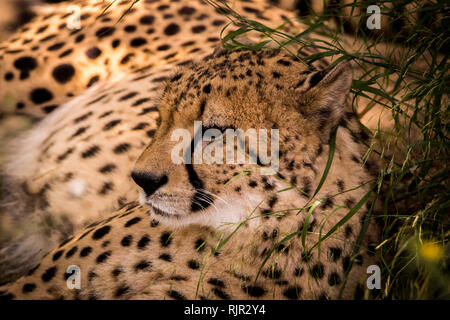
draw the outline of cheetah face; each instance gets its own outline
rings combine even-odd
[[[228,53],[221,51],[210,56],[200,63],[179,71],[168,81],[164,88],[159,104],[161,122],[154,139],[137,161],[132,177],[140,187],[141,201],[153,208],[154,213],[170,223],[181,225],[193,223],[215,226],[242,221],[251,214],[263,203],[272,209],[276,202],[280,204],[284,201],[281,196],[275,200],[266,200],[277,190],[289,186],[272,175],[262,175],[258,164],[250,163],[250,154],[255,148],[247,138],[244,150],[245,163],[233,163],[225,153],[229,140],[218,148],[223,151],[225,164],[193,161],[192,154],[182,153],[185,163],[174,163],[174,149],[179,147],[181,139],[173,137],[177,130],[184,129],[192,139],[184,144],[195,150],[194,140],[195,134],[205,134],[208,129],[214,129],[214,140],[229,129],[254,130],[259,133],[262,128],[269,132],[273,129],[278,129],[278,139],[280,164],[277,176],[295,185],[303,179],[299,164],[311,165],[323,143],[327,143],[331,133],[341,119],[343,107],[351,85],[352,71],[348,64],[341,64],[335,67],[320,71],[278,51],[267,50],[258,52],[243,51]],[[202,146],[207,149],[211,142],[201,141]],[[194,121],[202,121],[200,132]],[[231,144],[236,151],[238,141],[234,140]],[[237,161],[237,151],[231,160]],[[257,135],[256,140],[260,142],[262,137]]]

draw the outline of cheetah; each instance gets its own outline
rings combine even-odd
[[[209,55],[220,42],[220,32],[228,22],[222,13],[226,8],[215,8],[202,1],[173,1],[139,2],[130,10],[130,1],[117,2],[98,18],[99,14],[109,7],[102,1],[85,0],[73,2],[80,7],[81,29],[69,29],[66,24],[75,12],[68,12],[65,4],[52,6],[0,47],[0,87],[1,111],[26,114],[40,121],[28,134],[12,143],[10,159],[3,168],[1,214],[0,282],[5,281],[15,274],[22,273],[61,241],[126,203],[138,199],[135,185],[129,177],[133,163],[154,135],[158,119],[156,104],[158,85],[168,77],[168,71]],[[296,27],[286,22],[293,14],[268,5],[264,0],[253,3],[234,3],[233,7],[252,19],[263,21],[275,28],[282,26],[287,30]],[[94,110],[85,112],[78,107],[80,103],[106,106],[110,104],[127,104],[132,101],[133,109],[118,111],[108,107],[99,114]],[[116,135],[124,135],[121,143],[119,139],[104,164],[93,165],[97,158],[110,152],[102,147],[103,141],[112,139]],[[103,93],[93,98],[78,95],[84,90]],[[118,81],[146,86],[132,91]],[[66,111],[56,112],[60,103],[67,103]],[[92,121],[104,122],[96,133]],[[140,77],[153,78],[152,83],[140,82]],[[74,132],[67,134],[70,126],[76,127]],[[19,144],[28,151],[20,152]],[[111,100],[113,93],[121,96]],[[144,72],[151,69],[153,76]],[[120,19],[126,11],[126,19]],[[130,124],[133,130],[126,130]]]
[[[199,62],[175,71],[164,84],[158,106],[161,122],[150,144],[136,161],[132,176],[141,188],[141,204],[132,203],[65,242],[45,257],[28,275],[1,289],[6,297],[24,298],[135,299],[197,299],[201,298],[238,299],[260,298],[273,299],[310,299],[360,296],[365,293],[360,283],[366,267],[373,259],[373,244],[377,237],[378,227],[365,216],[371,207],[362,205],[372,191],[369,182],[373,178],[363,161],[365,149],[355,136],[361,129],[356,117],[348,108],[352,73],[351,65],[344,63],[321,71],[304,65],[280,50],[226,52],[222,49]],[[202,119],[205,126],[221,128],[237,127],[280,128],[280,168],[276,175],[261,175],[254,165],[173,165],[170,160],[170,135],[176,127],[192,131],[192,119]],[[307,204],[320,180],[328,158],[330,139],[334,130],[344,119],[346,124],[337,128],[335,158],[328,177],[317,195],[318,202],[310,215],[298,210]],[[72,291],[65,284],[70,275],[65,272],[70,265],[80,266],[82,288]],[[360,212],[348,218],[344,226],[327,238],[328,233],[355,206]],[[368,229],[363,243],[354,253],[356,240],[364,226]],[[140,80],[146,85],[154,79],[150,76]],[[308,230],[308,235],[302,239],[302,230]],[[241,172],[246,173],[228,183]],[[243,111],[253,108],[252,114]],[[342,294],[339,289],[345,282]],[[244,76],[233,79],[235,74]],[[194,206],[196,199],[201,206]]]
[[[362,296],[361,282],[366,267],[373,259],[378,228],[366,215],[372,208],[364,203],[369,198],[375,163],[364,156],[368,137],[351,108],[349,93],[353,69],[345,62],[331,68],[325,59],[308,66],[278,50],[227,52],[218,48],[220,32],[226,24],[222,11],[200,1],[142,1],[119,20],[130,1],[123,1],[97,19],[102,1],[78,1],[82,8],[83,29],[68,30],[60,20],[68,15],[63,6],[54,6],[54,13],[37,19],[0,50],[3,77],[0,95],[20,112],[41,119],[32,130],[13,144],[14,148],[28,152],[14,152],[6,166],[1,211],[5,237],[0,252],[0,273],[3,281],[25,276],[1,289],[3,297],[28,298],[219,298],[294,298],[311,299]],[[171,166],[169,135],[176,127],[191,130],[193,119],[200,119],[211,128],[280,128],[280,170],[273,176],[260,176],[255,166],[224,165]],[[302,30],[302,26],[288,23],[289,12],[270,6],[264,1],[237,3],[238,9],[249,17],[277,27]],[[66,287],[68,265],[78,265],[82,273],[82,289],[73,291]],[[316,195],[328,157],[333,134],[335,138],[335,156],[327,178]],[[336,231],[333,227],[342,219],[347,223]],[[309,47],[299,54],[314,54]],[[366,235],[362,243],[357,242],[360,233]],[[63,241],[59,248],[41,258]],[[59,55],[54,61],[49,57]]]

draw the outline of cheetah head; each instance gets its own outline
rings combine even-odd
[[[304,189],[305,193],[309,192],[315,175],[311,168],[324,143],[328,143],[332,132],[340,122],[352,82],[352,69],[347,62],[321,71],[277,50],[224,52],[217,51],[199,63],[178,71],[165,85],[159,104],[161,122],[154,139],[137,161],[131,177],[140,187],[141,201],[153,208],[154,213],[170,223],[181,225],[193,223],[212,226],[238,222],[255,213],[257,207],[270,211],[285,201],[284,197],[294,197],[293,193],[274,194],[279,189],[294,185]],[[256,164],[250,162],[250,153],[259,147],[250,145],[250,138],[247,137],[244,149],[245,163],[237,163],[237,151],[229,163],[226,151],[229,140],[218,146],[223,152],[224,164],[194,161],[193,154],[197,147],[194,142],[195,134],[200,134],[203,153],[213,142],[205,140],[205,132],[213,133],[209,139],[216,142],[225,140],[227,129],[257,130],[265,129],[268,134],[277,128],[279,165],[275,175],[262,175],[258,155]],[[173,138],[180,128],[189,133],[189,139],[180,153],[184,160],[193,160],[180,163],[174,161],[173,155],[178,153],[182,138]],[[233,139],[232,146],[236,150],[238,141]],[[200,129],[194,125],[201,121]],[[258,144],[262,138],[257,134]],[[264,140],[270,145],[272,140]],[[186,150],[191,151],[186,157]]]

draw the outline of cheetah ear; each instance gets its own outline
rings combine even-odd
[[[303,107],[307,108],[307,112],[303,112],[312,122],[317,124],[320,132],[329,137],[330,132],[337,126],[343,116],[346,100],[349,94],[351,88],[353,77],[353,70],[349,62],[340,62],[335,67],[311,73],[306,79],[301,89],[303,97]]]

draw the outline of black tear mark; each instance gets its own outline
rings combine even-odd
[[[194,169],[192,164],[186,164],[186,168],[189,177],[189,181],[196,191],[192,199],[191,210],[195,212],[208,208],[213,200],[210,196],[199,191],[199,189],[203,189],[203,182],[198,176]]]
[[[213,200],[210,196],[199,191],[201,189],[203,189],[204,185],[202,180],[199,177],[194,169],[192,164],[185,164],[188,175],[190,184],[194,187],[195,193],[192,198],[191,205],[191,211],[196,212],[208,208],[211,204]],[[195,150],[194,139],[192,139],[191,144],[191,150]]]

